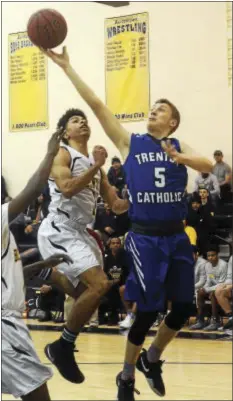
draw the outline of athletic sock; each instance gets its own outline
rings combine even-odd
[[[125,381],[130,379],[134,379],[135,375],[135,366],[134,364],[130,364],[126,362],[124,364],[123,370],[121,376],[122,380],[126,380]]]
[[[78,334],[71,331],[65,326],[61,337],[60,338],[61,343],[64,345],[74,345],[75,342],[78,335]]]

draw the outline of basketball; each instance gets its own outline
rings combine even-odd
[[[30,18],[27,25],[27,29],[28,35],[32,43],[39,47],[46,49],[51,49],[56,47],[62,43],[66,37],[67,33],[67,25],[66,21],[62,15],[58,12],[54,10],[50,9],[43,9],[33,14]]]

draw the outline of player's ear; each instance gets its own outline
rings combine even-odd
[[[175,127],[177,126],[177,120],[176,119],[172,119],[170,122],[170,126],[174,128]]]

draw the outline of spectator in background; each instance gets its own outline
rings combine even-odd
[[[203,188],[199,189],[199,193],[201,200],[201,205],[199,209],[199,214],[200,218],[198,226],[196,228],[198,240],[198,248],[200,249],[200,253],[205,257],[206,256],[207,248],[208,244],[211,242],[212,235],[214,234],[215,230],[214,211],[215,209],[210,199],[209,198],[209,193],[207,189]]]
[[[40,289],[39,304],[39,308],[43,311],[45,312],[44,316],[38,319],[40,322],[44,322],[51,321],[52,319],[52,315],[51,310],[59,311],[62,313],[64,313],[65,294],[59,290],[53,285],[43,285]]]
[[[110,280],[119,280],[119,283],[114,285],[110,290],[105,296],[107,300],[107,306],[109,310],[110,314],[108,324],[117,324],[119,319],[118,318],[118,312],[122,305],[119,289],[125,281],[129,273],[128,269],[127,256],[126,251],[122,247],[120,238],[114,237],[110,239],[109,245],[109,249],[108,253],[104,256],[104,271]],[[103,306],[99,308],[99,313],[103,312]]]
[[[99,231],[101,233],[104,244],[106,244],[109,239],[110,238],[115,235],[116,231],[116,221],[117,217],[111,210],[108,204],[106,203],[104,204],[104,208],[103,210],[97,209],[96,220],[95,219],[94,229]]]
[[[211,201],[212,199],[213,204],[217,205],[219,198],[220,200],[220,189],[219,184],[217,178],[214,174],[206,173],[199,173],[195,180],[194,191],[194,192],[198,192],[200,187],[205,188],[207,189],[210,195]]]
[[[187,221],[187,225],[193,227],[197,232],[197,228],[199,227],[201,217],[200,216],[201,199],[199,194],[197,193],[193,193],[190,200],[188,207]]]
[[[223,154],[221,150],[216,150],[214,153],[214,158],[216,162],[216,163],[213,168],[213,173],[217,178],[220,187],[221,197],[222,201],[225,202],[231,201],[231,184],[232,172],[231,168],[228,164],[223,161]]]
[[[125,173],[123,167],[119,158],[115,156],[112,160],[112,165],[109,170],[107,175],[108,177],[109,183],[116,188],[118,195],[118,196],[122,197],[122,191],[124,188],[126,184]]]
[[[189,328],[193,330],[198,330],[203,329],[206,331],[212,331],[216,330],[220,327],[220,323],[217,300],[215,296],[215,291],[218,284],[222,284],[225,282],[227,275],[227,263],[218,257],[219,250],[217,245],[209,245],[207,254],[208,262],[205,266],[206,276],[207,277],[205,285],[197,291],[198,322]],[[210,299],[211,303],[212,313],[210,324],[205,328],[204,311],[205,301]]]
[[[232,256],[231,256],[228,263],[227,273],[227,277],[224,283],[225,284],[219,284],[216,289],[215,291],[215,295],[218,302],[218,303],[224,311],[229,320],[228,321],[223,327],[223,330],[233,329],[232,305],[232,288],[233,290],[232,281]]]

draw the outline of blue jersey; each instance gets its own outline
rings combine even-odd
[[[124,166],[129,194],[130,205],[129,212],[129,216],[132,222],[142,222],[149,225],[163,222],[164,221],[181,221],[186,217],[187,209],[184,195],[187,184],[187,168],[183,165],[177,165],[164,151],[161,145],[161,141],[154,138],[148,134],[141,135],[133,134],[131,138],[130,151]],[[171,142],[179,152],[180,146],[178,139],[171,138]]]

